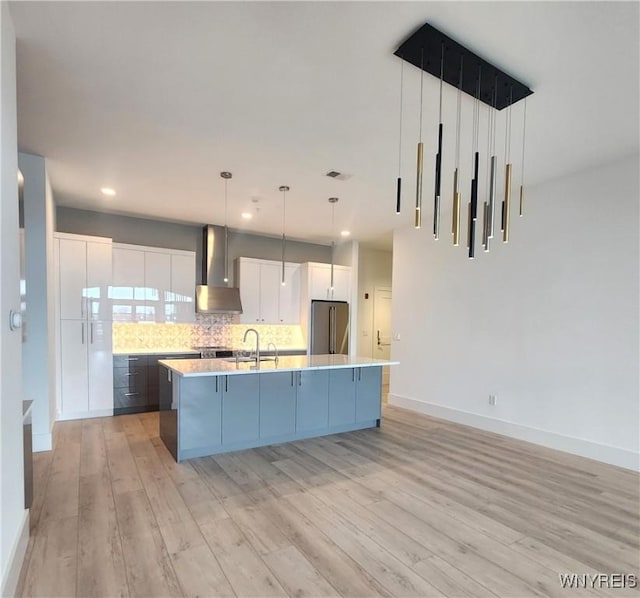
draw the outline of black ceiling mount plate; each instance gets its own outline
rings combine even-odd
[[[458,89],[459,84],[461,57],[463,62],[462,91],[474,97],[477,91],[478,73],[481,75],[480,101],[493,106],[493,91],[497,80],[497,99],[495,107],[500,110],[532,94],[533,90],[469,50],[431,25],[426,23],[401,44],[394,54],[420,69],[422,64],[422,69],[440,79],[441,57],[443,52],[443,80]]]

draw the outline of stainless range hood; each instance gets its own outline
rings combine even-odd
[[[220,226],[208,225],[203,228],[202,275],[202,285],[196,286],[196,312],[204,314],[242,314],[242,307],[238,288],[229,287],[225,281],[225,267],[227,258],[227,251],[225,233],[225,228]]]

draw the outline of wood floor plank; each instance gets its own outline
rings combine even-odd
[[[392,595],[405,596],[439,596],[440,592],[433,586],[400,561],[396,556],[386,550],[354,526],[349,526],[321,501],[306,493],[289,496],[285,500],[290,503],[319,527],[339,546],[346,552],[365,570],[389,591]]]
[[[124,556],[108,473],[103,472],[81,477],[80,486],[80,508],[78,520],[78,592],[79,596],[128,596],[129,594],[124,563]]]
[[[258,555],[252,548],[235,523],[229,519],[225,519],[212,524],[202,525],[202,530],[209,545],[231,585],[238,596],[258,597],[287,596],[286,592],[273,574]]]
[[[55,518],[40,522],[34,540],[34,545],[24,585],[22,596],[27,597],[65,597],[77,595],[77,544],[78,520],[77,516],[62,518]]]
[[[207,544],[196,546],[171,554],[172,563],[184,595],[188,598],[193,597],[213,596],[221,598],[230,598],[236,595],[208,545]]]
[[[339,596],[335,589],[309,562],[295,546],[288,546],[267,554],[263,558],[279,580],[289,595],[301,598],[309,598]]]
[[[324,577],[329,580],[342,596],[348,597],[377,596],[390,596],[389,592],[382,586],[361,567],[345,552],[326,536],[321,527],[316,526],[300,512],[287,506],[283,501],[275,499],[270,502],[261,505],[261,509],[280,530],[305,556]]]

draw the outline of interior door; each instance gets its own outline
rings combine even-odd
[[[392,296],[390,288],[382,287],[375,288],[374,307],[374,318],[373,357],[377,359],[382,359],[389,360],[391,355],[390,353],[391,345],[391,304]],[[389,366],[383,367],[383,385],[389,385]]]

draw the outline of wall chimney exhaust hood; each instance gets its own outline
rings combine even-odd
[[[202,275],[202,285],[196,286],[196,312],[204,314],[242,314],[242,307],[238,288],[228,287],[225,281],[225,268],[227,253],[225,227],[208,225],[203,228]]]

